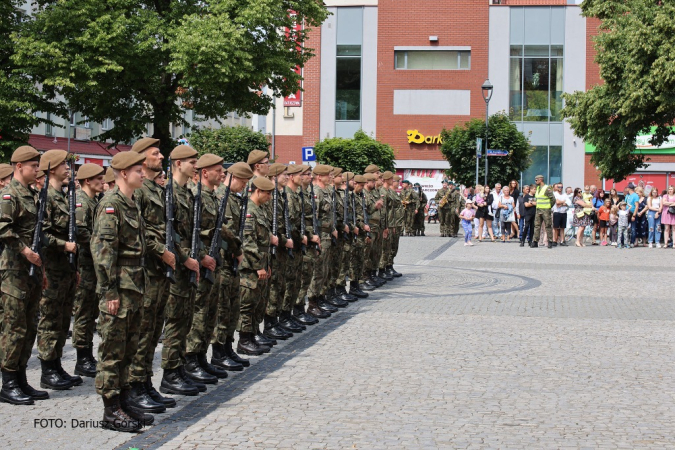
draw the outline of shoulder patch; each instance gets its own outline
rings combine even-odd
[[[3,197],[4,200],[9,200],[11,199],[11,195],[9,194],[4,194]]]
[[[77,208],[82,207],[82,203],[76,203],[76,206]]]
[[[115,208],[113,207],[106,207],[105,210],[106,214],[114,214],[115,212]]]
[[[251,218],[253,217],[252,214],[248,213],[246,214],[246,218]]]

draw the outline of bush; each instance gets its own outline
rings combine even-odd
[[[315,144],[315,152],[318,162],[336,167],[340,167],[346,171],[350,171],[356,174],[362,174],[365,168],[371,164],[375,164],[379,166],[382,171],[390,170],[395,171],[394,164],[395,157],[393,148],[389,145],[381,142],[360,130],[355,133],[354,138],[350,139],[340,138],[334,138],[326,139]]]
[[[255,149],[269,151],[269,141],[267,136],[260,132],[255,132],[244,126],[236,126],[234,127],[226,127],[217,129],[207,128],[196,129],[193,133],[187,136],[191,146],[195,148],[200,154],[211,153],[224,157],[225,162],[235,163],[241,161],[246,161],[250,152]]]

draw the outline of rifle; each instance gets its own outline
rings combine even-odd
[[[383,226],[384,224],[383,230],[386,230],[388,227],[388,219],[387,215],[388,215],[387,209],[387,204],[386,199],[384,195],[381,195],[380,197],[383,201],[383,207],[384,205],[383,212],[384,212],[383,217],[384,215],[383,222]]]
[[[239,239],[243,244],[244,238],[244,231],[247,212],[248,200],[250,189],[251,189],[249,184],[247,184],[244,190],[244,193],[241,198],[242,202],[240,209],[239,234]],[[233,265],[232,269],[235,276],[238,272],[238,259],[233,257]]]
[[[320,234],[320,228],[316,208],[316,195],[315,195],[313,182],[310,181],[311,193],[311,201],[312,213],[313,227],[315,234]],[[321,250],[320,245],[315,243],[314,246],[319,256],[321,254]]]
[[[273,208],[272,229],[272,235],[278,237],[278,223],[277,219],[278,209],[278,184],[277,177],[275,177],[275,186],[272,198],[273,203],[272,210]],[[270,249],[270,253],[273,258],[276,258],[277,246],[271,244]]]
[[[289,216],[288,203],[288,199],[286,189],[285,187],[282,193],[282,197],[284,204],[283,210],[286,232],[286,237],[288,240],[292,240],[291,233],[291,228]],[[290,259],[294,259],[293,252],[291,248],[287,248],[288,255]]]
[[[332,191],[331,195],[332,215],[332,227],[334,231],[337,231],[337,225],[336,202],[336,189],[334,185]],[[331,241],[333,246],[337,245],[337,240],[333,234],[331,232]]]
[[[364,223],[365,225],[369,225],[366,203],[364,191],[362,189],[361,193],[362,205],[364,219]],[[371,236],[369,231],[366,232],[366,237],[370,239]]]
[[[352,216],[352,223],[353,223],[355,227],[357,222],[356,209],[355,200],[356,196],[355,192],[351,192]],[[356,240],[356,235],[352,238]]]
[[[201,247],[200,233],[201,231],[201,202],[202,177],[202,173],[200,169],[200,178],[197,187],[197,193],[194,198],[194,211],[191,247],[190,254],[190,258],[194,259],[198,259],[198,252]],[[197,276],[197,272],[190,272],[189,282],[195,287],[198,287]]]
[[[343,208],[344,224],[348,226],[350,225],[349,220],[349,202],[348,198],[349,192],[348,175],[346,178],[345,190],[344,194],[345,194],[343,201]],[[349,233],[344,233],[343,237],[345,241],[350,241]]]
[[[174,254],[176,261],[178,261],[178,257],[176,253],[175,244],[176,238],[174,224],[174,201],[173,190],[172,167],[171,157],[168,158],[167,177],[167,182],[165,188],[165,207],[166,213],[165,244],[166,250]],[[171,283],[176,283],[174,269],[167,265],[165,275]]]
[[[75,211],[76,207],[76,194],[75,177],[72,165],[72,159],[68,162],[70,173],[70,177],[68,187],[68,205],[69,211],[68,234],[68,242],[76,243],[77,236],[76,215]],[[68,256],[69,264],[73,270],[77,270],[77,257],[76,253],[69,253]]]
[[[301,221],[300,230],[301,240],[304,238],[306,231],[305,217],[304,194],[302,186],[300,186],[300,192],[299,192],[301,207]],[[306,245],[301,241],[301,251],[302,255],[306,255]]]
[[[43,262],[42,253],[42,249],[44,238],[42,230],[43,230],[43,224],[45,213],[49,183],[49,175],[51,166],[51,162],[46,170],[44,184],[40,192],[38,198],[38,208],[36,221],[31,248],[32,251],[38,254]],[[29,270],[29,276],[34,277],[41,287],[43,282],[42,277],[38,277],[37,270],[35,265],[31,263]]]
[[[225,195],[223,197],[219,206],[217,219],[209,250],[209,256],[216,260],[218,266],[222,266],[222,259],[220,255],[220,250],[222,246],[222,238],[220,230],[225,222],[226,224],[225,209],[229,198],[232,179],[232,175],[230,175],[228,184]],[[215,278],[212,270],[206,269],[203,277],[213,285],[215,282]]]

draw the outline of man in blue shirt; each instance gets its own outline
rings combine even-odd
[[[639,195],[635,191],[636,187],[634,183],[630,182],[627,187],[629,193],[628,194],[625,199],[626,205],[627,205],[626,210],[628,211],[631,224],[631,247],[633,247],[635,243],[636,237],[636,228],[634,224],[635,218],[633,217],[638,207],[639,199]]]

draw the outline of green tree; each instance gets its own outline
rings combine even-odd
[[[260,132],[255,132],[244,126],[235,126],[216,129],[210,128],[203,128],[195,130],[193,133],[187,136],[191,146],[195,148],[201,155],[207,153],[212,153],[223,157],[226,162],[233,162],[246,161],[249,153],[253,150],[268,150],[269,146],[269,141],[267,136]]]
[[[315,152],[317,159],[320,163],[342,168],[346,171],[350,171],[356,174],[362,174],[365,168],[371,164],[375,164],[379,166],[382,171],[390,170],[395,171],[394,164],[395,157],[393,148],[389,145],[381,142],[374,138],[369,136],[361,130],[357,131],[352,139],[338,138],[334,138],[326,139],[315,144]]]
[[[146,123],[154,124],[153,137],[160,139],[163,152],[171,147],[170,123],[184,123],[185,112],[191,109],[196,115],[209,119],[223,117],[229,112],[265,114],[271,106],[274,96],[284,96],[296,90],[301,77],[293,70],[302,65],[313,55],[311,48],[297,49],[306,42],[312,27],[320,25],[328,14],[324,4],[316,0],[183,0],[36,0],[38,9],[33,19],[16,38],[17,52],[14,60],[44,88],[62,95],[71,110],[81,112],[92,121],[114,120],[114,127],[97,138],[128,141],[146,132]],[[300,31],[292,30],[296,20],[306,26]]]
[[[507,180],[520,178],[520,173],[529,167],[532,148],[527,139],[509,119],[505,113],[501,112],[489,117],[489,148],[508,150],[508,156],[498,157],[490,157],[488,167],[488,182],[491,186],[498,182],[503,183]],[[484,120],[474,119],[462,125],[457,125],[451,130],[444,129],[441,134],[443,138],[441,151],[445,158],[450,164],[449,174],[455,181],[468,186],[473,186],[475,182],[476,154],[476,138],[485,138],[486,129]],[[479,172],[479,182],[483,183],[485,175],[484,159],[480,157]]]
[[[642,133],[651,134],[651,127],[656,127],[651,143],[660,146],[671,133],[670,127],[675,120],[675,64],[672,56],[675,51],[675,4],[671,2],[659,2],[644,0],[586,0],[581,5],[583,16],[601,19],[600,33],[595,38],[595,46],[598,51],[596,58],[604,84],[598,85],[587,91],[563,95],[567,105],[561,112],[568,120],[575,134],[596,147],[590,161],[601,171],[603,177],[619,181],[645,165],[645,155],[635,151],[635,138]]]

